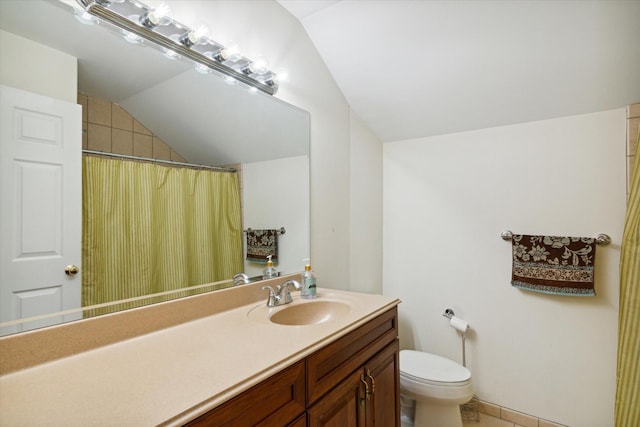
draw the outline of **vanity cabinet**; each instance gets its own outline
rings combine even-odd
[[[298,362],[187,424],[189,426],[203,426],[320,427],[385,427],[400,426],[398,340],[397,308],[395,307],[329,344]]]
[[[400,426],[399,391],[399,346],[397,336],[397,309],[394,308],[333,343],[313,354],[307,358],[308,427],[378,426],[383,427]]]
[[[380,427],[399,426],[399,410],[397,400],[399,395],[397,390],[398,354],[399,347],[397,340],[364,366],[350,375],[308,410],[308,427],[378,426]]]

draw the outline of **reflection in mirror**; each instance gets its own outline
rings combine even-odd
[[[0,28],[3,32],[3,57],[7,43],[19,40],[13,48],[25,49],[23,54],[28,55],[30,43],[34,42],[78,58],[78,100],[83,106],[83,148],[135,155],[140,154],[135,142],[146,141],[151,151],[145,156],[189,163],[237,167],[241,206],[241,228],[266,229],[286,228],[286,234],[279,238],[279,262],[276,266],[282,274],[301,270],[303,258],[309,257],[309,114],[264,93],[252,93],[237,85],[228,85],[216,76],[198,74],[188,62],[167,60],[158,50],[143,45],[132,45],[100,25],[86,26],[75,19],[71,8],[66,4],[53,0],[3,0],[0,4]],[[51,297],[46,310],[33,301],[9,292],[10,302],[2,306],[3,335],[111,311],[230,286],[232,282],[230,275],[211,284],[190,283],[189,290],[172,290],[153,296],[140,295],[114,304],[86,307],[61,305],[56,296]],[[80,288],[78,277],[85,273],[82,264],[76,278],[63,274],[66,264],[80,264],[80,260],[68,260],[54,256],[56,273],[43,278],[32,294],[42,293],[62,282]],[[250,277],[259,277],[264,265],[244,261],[245,246],[242,242],[242,270]],[[115,122],[122,117],[131,117],[132,129],[122,129]],[[92,107],[108,110],[109,122],[97,113],[90,113]],[[19,71],[26,66],[15,59],[9,66]],[[18,317],[33,317],[28,325],[14,319]],[[7,286],[3,267],[0,288]],[[3,185],[1,197],[4,203],[7,195]],[[41,63],[42,67],[52,67],[51,63]],[[11,168],[3,161],[2,170]],[[2,266],[13,261],[2,260]],[[3,258],[9,252],[2,250]]]

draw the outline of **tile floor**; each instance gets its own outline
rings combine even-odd
[[[568,427],[563,425],[545,420],[493,404],[481,401],[480,400],[478,408],[478,420],[463,421],[463,427]],[[402,427],[413,427],[413,425],[407,422],[403,418]]]
[[[479,401],[479,421],[463,421],[463,427],[568,427],[563,425],[542,419],[490,403]]]

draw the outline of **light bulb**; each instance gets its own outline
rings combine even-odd
[[[253,71],[252,72],[259,75],[263,75],[267,73],[269,70],[269,64],[267,60],[263,56],[259,56],[254,60],[252,62],[252,67]]]
[[[209,30],[207,26],[203,24],[198,24],[200,25],[195,26],[193,30],[192,31],[197,39],[199,41],[196,43],[206,43],[208,34],[209,34]]]
[[[159,21],[159,25],[166,25],[170,24],[173,20],[173,14],[171,8],[167,5],[162,3],[153,10],[154,14],[158,17]]]
[[[288,71],[280,69],[277,73],[276,72],[278,79],[278,83],[280,83],[285,82],[289,80],[289,76]]]
[[[141,24],[148,28],[154,28],[161,25],[166,25],[170,24],[173,20],[172,16],[172,12],[168,5],[161,3],[159,6],[146,12],[140,19]]]
[[[222,50],[219,55],[222,59],[224,61],[236,62],[242,57],[240,48],[238,44],[233,42],[228,43]]]
[[[189,31],[184,33],[184,34],[180,36],[179,41],[184,45],[188,47],[194,46],[194,45],[198,44],[199,40],[199,38],[195,32],[193,31]]]
[[[181,35],[179,41],[187,47],[191,47],[195,45],[200,44],[206,43],[206,37],[208,33],[208,27],[201,25],[194,29],[191,29]]]

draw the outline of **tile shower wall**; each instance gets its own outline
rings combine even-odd
[[[83,108],[83,149],[93,150],[119,154],[182,162],[186,161],[183,157],[139,122],[120,106],[107,100],[90,96],[80,93],[78,97],[78,102]]]

